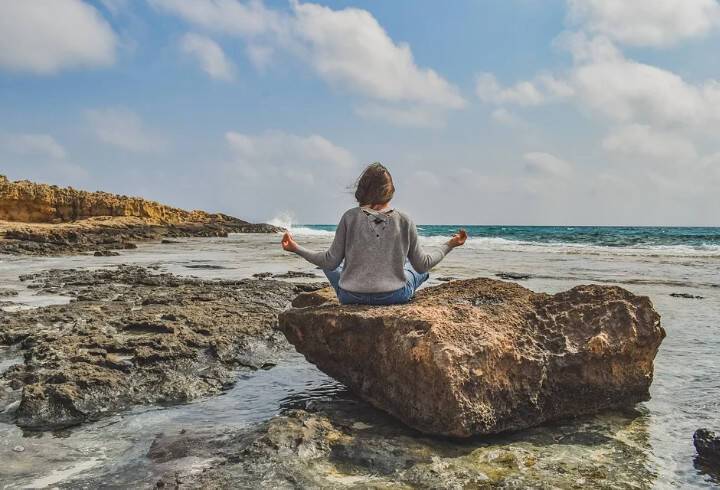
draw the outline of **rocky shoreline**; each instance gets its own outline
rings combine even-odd
[[[89,252],[108,253],[113,250],[136,248],[136,242],[169,240],[180,237],[225,237],[230,233],[275,233],[283,230],[270,224],[252,223],[220,213],[209,213],[202,211],[187,211],[140,198],[123,196],[102,192],[90,192],[24,181],[11,182],[0,174],[0,254],[27,255],[57,255]]]
[[[273,364],[278,352],[287,350],[289,346],[276,329],[277,315],[297,293],[319,287],[313,284],[297,284],[272,280],[208,281],[159,273],[145,267],[120,266],[116,269],[86,270],[52,270],[20,278],[40,293],[70,296],[70,303],[14,312],[0,311],[0,344],[15,346],[24,354],[24,363],[16,365],[0,376],[0,409],[20,427],[44,430],[55,429],[101,418],[134,405],[183,403],[197,398],[222,392],[235,383],[238,369],[256,369]]]

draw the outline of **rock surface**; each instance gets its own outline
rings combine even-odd
[[[476,279],[452,282],[420,291],[410,304],[385,307],[339,306],[329,290],[299,295],[292,308],[280,314],[280,327],[288,339],[308,360],[377,407],[392,414],[410,426],[427,433],[459,437],[521,429],[563,417],[590,414],[612,408],[626,406],[648,399],[653,373],[653,361],[665,333],[648,297],[638,297],[619,287],[588,285],[553,295],[535,293],[517,284],[488,279]]]
[[[59,294],[72,297],[71,303],[15,312],[0,311],[0,344],[18,346],[24,353],[24,363],[15,365],[0,375],[0,410],[18,400],[15,422],[22,427],[48,429],[72,425],[99,418],[138,404],[178,403],[221,392],[235,382],[238,368],[256,369],[274,361],[277,353],[290,347],[276,330],[278,312],[288,306],[291,298],[316,286],[270,280],[208,281],[156,273],[143,267],[121,266],[116,269],[88,270],[55,270],[21,277],[31,287],[45,294]]]
[[[649,468],[644,450],[649,443],[644,419],[632,413],[615,413],[553,426],[551,430],[541,427],[494,438],[487,437],[477,440],[441,439],[422,435],[397,423],[389,417],[353,399],[335,399],[327,401],[312,401],[308,407],[285,408],[282,414],[247,430],[228,428],[159,435],[152,444],[147,455],[155,467],[166,469],[157,484],[166,488],[271,488],[275,489],[324,488],[382,489],[389,488],[413,489],[577,488],[652,488],[655,476]]]
[[[720,471],[720,437],[714,432],[707,429],[701,428],[694,433],[693,442],[699,457],[705,463],[712,465],[716,470]]]
[[[103,249],[120,249],[129,248],[135,240],[159,240],[164,237],[207,236],[225,236],[229,233],[262,232],[278,232],[282,229],[266,224],[254,224],[220,213],[214,214],[201,211],[187,211],[140,198],[123,196],[102,192],[90,192],[24,181],[12,182],[0,174],[0,253],[23,254],[54,254],[82,252]]]

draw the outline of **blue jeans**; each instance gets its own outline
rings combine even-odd
[[[378,293],[356,293],[344,290],[339,286],[339,282],[343,268],[342,263],[336,270],[323,270],[330,283],[334,289],[340,303],[345,304],[388,305],[407,303],[414,295],[419,286],[429,278],[429,273],[417,273],[407,261],[404,267],[406,282],[405,286],[395,291]]]

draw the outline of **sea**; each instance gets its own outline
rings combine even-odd
[[[616,414],[599,415],[590,425],[586,420],[576,422],[580,434],[588,426],[595,426],[593,439],[559,442],[537,450],[539,457],[552,457],[567,461],[570,469],[582,457],[603,458],[616,466],[607,476],[605,488],[710,488],[720,486],[720,478],[696,460],[692,437],[696,429],[706,427],[720,432],[720,228],[654,227],[418,225],[421,244],[429,249],[447,240],[460,227],[470,234],[466,245],[452,251],[432,272],[426,288],[452,278],[491,277],[513,274],[522,285],[536,291],[554,293],[587,283],[618,285],[651,299],[668,333],[657,354],[650,400],[634,407],[633,414],[618,421]],[[152,480],[154,470],[144,457],[156,433],[194,426],[250,426],[274,416],[296,401],[347,396],[343,387],[297,355],[290,352],[274,369],[240,373],[238,383],[224,395],[173,407],[140,407],[101,421],[55,433],[26,434],[5,418],[0,418],[0,488],[87,487],[102,481],[109,486],[132,487]],[[17,279],[20,274],[56,268],[102,268],[124,264],[153,265],[165,272],[206,278],[239,279],[261,272],[281,273],[289,270],[316,273],[318,281],[324,280],[320,272],[297,256],[282,251],[276,234],[234,234],[227,238],[191,238],[177,244],[146,243],[117,257],[74,256],[70,257],[26,257],[0,256],[0,288],[15,288],[18,292],[3,309],[33,308],[69,300],[59,296],[36,294]],[[281,223],[290,228],[299,244],[318,250],[329,246],[335,233],[333,225]],[[0,347],[0,371],[23,359],[19,351]],[[616,454],[618,447],[626,448],[632,458]],[[579,488],[577,478],[560,487]]]

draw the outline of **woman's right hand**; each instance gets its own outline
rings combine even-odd
[[[467,238],[467,233],[464,229],[460,229],[457,234],[453,235],[453,237],[449,240],[448,244],[454,248],[460,246],[464,244]]]
[[[292,252],[296,252],[298,247],[297,243],[294,240],[292,236],[289,231],[285,231],[282,238],[281,242],[282,248],[286,251]]]

